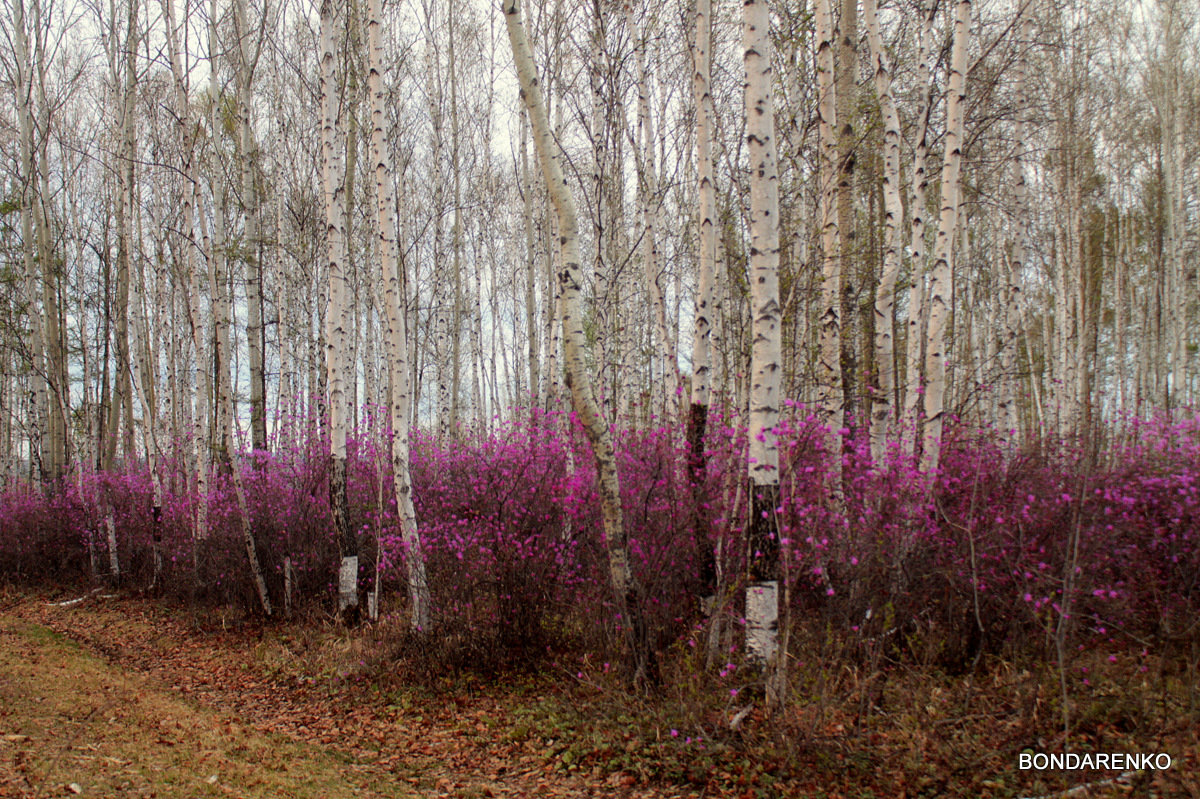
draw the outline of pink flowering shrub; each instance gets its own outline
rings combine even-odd
[[[824,624],[883,642],[902,657],[913,632],[934,643],[942,661],[961,664],[981,650],[1037,653],[1063,624],[1082,643],[1180,636],[1200,611],[1200,421],[1129,421],[1098,458],[1046,440],[1019,447],[995,432],[950,424],[938,473],[927,476],[894,445],[881,463],[872,463],[864,435],[847,436],[842,453],[828,453],[825,433],[805,408],[789,404],[775,432],[780,448],[780,496],[777,516],[782,575],[790,590],[792,624]],[[544,414],[443,441],[419,432],[412,437],[413,494],[434,606],[435,634],[469,639],[477,651],[538,653],[565,648],[614,654],[623,624],[612,603],[593,461],[583,432],[569,414]],[[105,580],[109,566],[106,514],[115,524],[122,585],[186,601],[257,607],[247,567],[241,515],[229,467],[213,469],[205,498],[198,496],[184,442],[177,442],[162,461],[163,506],[157,521],[151,510],[152,484],[146,463],[129,463],[107,474],[85,471],[46,491],[15,483],[0,493],[0,580],[40,585]],[[707,467],[697,487],[691,483],[683,428],[674,424],[615,432],[624,524],[653,645],[662,650],[685,638],[698,620],[704,553],[715,550],[729,599],[722,612],[739,621],[738,588],[745,567],[747,431],[713,412],[706,442]],[[331,604],[340,552],[330,525],[327,442],[316,438],[238,460],[251,531],[274,605],[283,605],[285,563],[290,563],[296,604]],[[369,591],[378,572],[387,611],[404,612],[406,557],[396,516],[387,440],[377,428],[368,424],[348,442],[349,521],[360,539],[360,583]],[[195,538],[195,522],[202,499],[207,503],[207,536]]]

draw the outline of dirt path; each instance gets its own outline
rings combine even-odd
[[[375,768],[368,762],[340,757],[338,752],[245,723],[233,708],[224,712],[187,699],[153,675],[110,662],[54,629],[7,614],[0,618],[0,776],[0,795],[21,797],[66,795],[150,797],[244,796],[249,797],[329,797],[333,796],[408,797],[415,795],[411,785],[376,779]]]
[[[289,650],[250,632],[197,633],[153,604],[134,600],[93,598],[65,607],[38,597],[9,597],[0,610],[0,797],[86,796],[191,797],[404,797],[613,796],[661,799],[699,794],[634,787],[632,775],[564,773],[546,758],[542,743],[497,735],[497,719],[510,710],[493,698],[477,696],[430,707],[408,702],[398,705],[364,695],[362,687],[330,688],[330,678],[306,677],[278,662]]]

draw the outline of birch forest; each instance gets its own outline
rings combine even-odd
[[[606,783],[637,796],[1050,796],[1085,784],[1185,796],[1200,792],[1200,340],[1200,16],[1195,0],[590,0],[0,0],[0,589],[6,602],[135,602],[258,631],[303,630],[348,644],[365,682],[477,674],[503,691],[523,669],[572,697],[601,743],[550,752],[564,793]],[[1020,752],[1169,752],[1174,766],[1046,771],[1017,767]]]

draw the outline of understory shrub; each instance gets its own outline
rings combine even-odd
[[[1200,603],[1200,419],[1128,420],[1113,431],[1103,459],[1051,438],[1018,444],[993,430],[948,423],[939,472],[923,475],[895,441],[880,464],[873,462],[864,432],[847,433],[842,453],[826,452],[824,431],[805,407],[790,403],[777,429],[781,461],[778,533],[792,624],[832,626],[886,649],[889,657],[929,657],[961,667],[984,651],[1042,655],[1058,635],[1110,645],[1193,636]],[[442,440],[421,432],[412,434],[413,493],[434,606],[434,635],[475,659],[535,659],[564,649],[617,657],[622,623],[611,600],[593,461],[581,428],[570,413],[543,413]],[[107,519],[115,524],[120,584],[181,601],[256,609],[232,472],[237,467],[245,489],[249,527],[276,608],[290,584],[293,606],[327,607],[333,601],[339,552],[330,525],[327,441],[314,437],[215,466],[204,497],[197,492],[187,441],[174,442],[160,461],[164,505],[157,520],[151,511],[152,479],[145,461],[123,463],[109,473],[78,471],[52,487],[8,484],[0,495],[0,579],[30,586],[110,580]],[[615,432],[623,511],[634,574],[642,586],[652,645],[661,652],[695,637],[704,550],[713,548],[725,591],[722,618],[737,626],[748,498],[746,428],[714,411],[708,426],[705,470],[696,486],[690,481],[684,428],[674,424]],[[385,613],[405,613],[404,551],[398,527],[385,433],[370,412],[348,446],[349,519],[360,540],[363,592],[379,580]],[[196,517],[203,501],[207,508],[207,535],[196,538]]]

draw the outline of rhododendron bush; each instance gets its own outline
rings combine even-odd
[[[924,475],[895,446],[883,464],[872,463],[865,436],[847,441],[838,481],[823,433],[804,407],[790,406],[777,429],[781,450],[779,530],[792,625],[830,626],[889,643],[899,656],[918,638],[945,660],[962,662],[980,651],[1035,651],[1066,630],[1081,640],[1114,646],[1188,631],[1200,609],[1200,421],[1130,421],[1121,439],[1090,447],[1091,455],[1047,440],[1016,446],[992,431],[950,426],[938,474]],[[545,414],[445,441],[414,432],[411,457],[415,504],[434,604],[434,635],[453,636],[529,657],[564,648],[607,653],[619,646],[621,621],[609,594],[593,463],[583,434],[569,414]],[[155,577],[155,524],[147,463],[127,463],[114,473],[78,472],[50,491],[10,484],[0,496],[0,571],[10,583],[55,584],[111,581],[107,518],[115,526],[121,587],[156,592],[175,600],[256,608],[229,469],[238,467],[245,482],[251,526],[270,592],[281,607],[289,563],[295,607],[331,607],[339,554],[329,519],[326,445],[316,440],[268,454],[260,451],[214,469],[207,494],[207,535],[196,537],[197,495],[188,462],[189,442],[178,442],[160,464],[165,493],[158,530],[160,571]],[[704,484],[691,486],[682,426],[616,431],[623,507],[635,572],[644,587],[647,617],[656,649],[697,640],[703,547],[716,548],[723,590],[720,616],[736,631],[746,509],[746,430],[716,415],[709,421]],[[348,446],[350,519],[361,540],[360,585],[367,592],[379,578],[384,615],[404,612],[404,552],[390,488],[386,439],[360,430]]]

